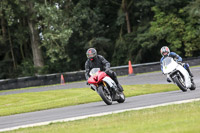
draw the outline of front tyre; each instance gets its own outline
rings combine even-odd
[[[98,88],[98,92],[102,99],[107,105],[111,105],[112,103],[112,98],[110,94],[109,90],[105,89],[103,86],[99,86]]]
[[[183,78],[181,78],[177,76],[174,78],[174,81],[180,89],[184,92],[188,91],[187,90],[186,86],[185,86]]]

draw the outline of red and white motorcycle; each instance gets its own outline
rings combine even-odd
[[[99,94],[102,99],[107,105],[111,105],[112,103],[112,101],[117,101],[119,103],[123,103],[125,100],[125,96],[123,92],[115,91],[119,89],[118,88],[116,84],[105,72],[101,71],[100,72],[100,68],[93,68],[90,72],[90,79],[89,77],[88,82],[93,89]]]

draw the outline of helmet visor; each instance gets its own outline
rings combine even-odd
[[[168,55],[169,52],[165,51],[167,52],[163,52],[163,54],[164,56]]]
[[[95,53],[88,53],[87,56],[89,58],[93,58],[95,55]]]

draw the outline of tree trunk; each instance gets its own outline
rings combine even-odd
[[[2,14],[1,19],[1,24],[2,30],[3,40],[6,41],[6,33],[5,20],[3,15],[1,11],[0,10],[0,14]]]
[[[38,29],[37,31],[36,25],[33,19],[32,18],[32,14],[34,14],[33,5],[34,4],[30,1],[28,2],[29,8],[29,14],[28,23],[30,31],[31,43],[32,51],[33,55],[33,59],[34,65],[35,67],[39,67],[40,68],[44,66],[44,62],[42,54],[42,51],[39,45],[40,45],[39,34]]]
[[[10,30],[8,28],[8,33],[9,39],[10,49],[12,58],[14,70],[16,69],[16,64],[13,50],[13,45],[11,39]]]
[[[129,17],[128,11],[125,12],[126,17],[127,29],[128,33],[131,33],[131,29]]]
[[[127,0],[122,0],[122,7],[124,14],[125,12],[127,26],[127,32],[130,33],[131,32],[131,28],[129,16],[127,4]]]

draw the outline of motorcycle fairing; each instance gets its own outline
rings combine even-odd
[[[192,84],[191,85],[191,80],[189,74],[185,68],[173,60],[173,58],[167,57],[163,60],[163,73],[165,74],[169,74],[174,71],[177,70],[181,72],[184,77],[185,81],[185,86],[188,88],[190,88]],[[171,76],[166,76],[169,77]]]
[[[107,83],[111,88],[115,88],[116,87],[116,83],[109,77],[107,76],[103,78],[103,81]]]
[[[104,72],[98,72],[98,80],[97,84],[100,80],[101,82],[106,76],[107,78],[107,74]]]
[[[185,68],[183,66],[179,65],[178,65],[176,69],[182,73],[184,77],[185,81],[185,84],[187,88],[190,88],[192,84],[191,85],[191,80],[189,74]]]
[[[92,76],[88,79],[88,83],[91,84],[96,84],[97,82],[95,79],[95,77],[98,77],[96,76]]]
[[[163,73],[166,74],[170,73],[170,72],[174,71],[174,68],[175,70],[178,65],[172,58],[168,58],[167,56],[167,58],[163,60]]]
[[[106,77],[106,73],[104,72],[99,72],[101,71],[97,72],[97,74],[93,76],[92,76],[88,79],[88,83],[91,84],[97,84],[101,81],[102,81],[103,78]]]

